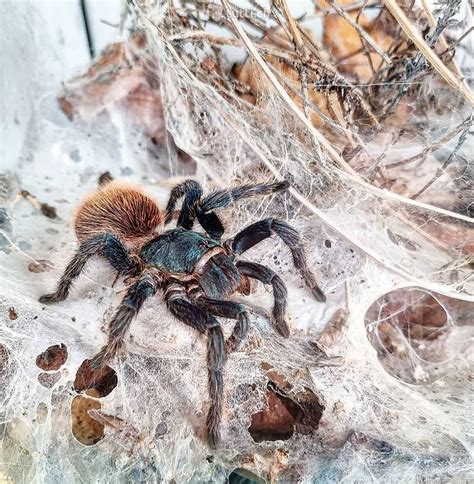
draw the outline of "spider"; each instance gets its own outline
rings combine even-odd
[[[90,363],[96,369],[110,362],[122,351],[124,340],[132,320],[147,299],[161,291],[168,309],[177,319],[207,336],[208,389],[211,402],[206,421],[208,444],[214,448],[219,444],[221,418],[223,407],[223,370],[227,355],[238,348],[245,339],[249,329],[249,315],[244,305],[227,299],[238,291],[246,295],[250,277],[272,286],[274,295],[273,324],[277,333],[286,338],[291,334],[285,318],[287,291],[284,282],[273,270],[258,263],[241,260],[240,255],[273,234],[278,235],[291,251],[294,263],[315,298],[321,302],[326,299],[307,263],[299,233],[285,222],[274,218],[267,218],[250,225],[225,242],[220,242],[225,229],[215,211],[239,200],[259,195],[268,195],[288,190],[288,182],[264,184],[249,184],[217,191],[205,196],[202,187],[196,181],[187,180],[173,188],[165,211],[140,187],[106,177],[95,192],[88,196],[77,209],[74,220],[74,229],[80,245],[76,253],[65,269],[54,293],[41,296],[39,302],[52,303],[62,301],[68,297],[72,284],[81,273],[90,258],[97,255],[103,257],[121,275],[125,276],[126,292],[109,324],[108,341]],[[218,316],[236,320],[232,333],[226,342]],[[183,198],[176,228],[164,229],[173,219],[176,205]],[[192,230],[196,218],[206,234]]]

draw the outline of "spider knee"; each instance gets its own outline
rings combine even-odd
[[[216,332],[222,332],[222,327],[218,320],[214,318],[214,320],[207,325],[206,331],[208,336],[212,336],[215,335]]]
[[[165,294],[165,299],[168,305],[172,307],[174,304],[178,303],[182,300],[185,300],[186,296],[186,292],[185,288],[181,285],[177,283],[173,283],[166,287]]]
[[[291,247],[295,247],[300,246],[301,242],[301,238],[297,230],[287,223],[283,221],[278,219],[271,218],[266,220],[270,221],[269,222],[269,227],[271,232],[277,235],[286,243]]]
[[[248,317],[247,314],[247,308],[243,305],[239,303],[233,303],[231,307],[230,305],[229,312],[229,317],[233,318]]]

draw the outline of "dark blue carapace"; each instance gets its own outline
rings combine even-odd
[[[178,228],[170,230],[148,242],[140,251],[140,256],[145,263],[166,273],[177,274],[192,274],[196,265],[200,260],[209,250],[220,246],[219,242],[211,238],[199,233]]]

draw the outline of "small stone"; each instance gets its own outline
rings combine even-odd
[[[10,307],[8,310],[8,315],[10,320],[16,320],[18,317],[18,315],[14,307]]]
[[[30,272],[37,273],[41,273],[46,272],[50,270],[52,265],[49,261],[45,260],[40,260],[32,262],[28,265],[28,269]]]
[[[49,389],[53,388],[56,383],[60,380],[61,376],[60,372],[55,372],[53,373],[40,373],[38,376],[38,382],[44,387]]]
[[[57,215],[56,208],[49,205],[45,203],[42,203],[41,206],[41,210],[42,214],[51,219],[56,219],[57,217]]]

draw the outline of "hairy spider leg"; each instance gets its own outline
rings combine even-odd
[[[201,185],[194,180],[188,180],[173,188],[166,210],[166,223],[171,221],[174,209],[177,202],[183,195],[185,197],[178,220],[178,225],[191,231],[195,217],[211,238],[220,239],[224,232],[224,228],[219,218],[214,210],[227,207],[232,203],[250,197],[263,195],[267,195],[287,190],[290,184],[286,181],[268,184],[248,184],[237,187],[216,191],[207,196],[202,199],[203,191]]]
[[[252,224],[237,234],[230,243],[234,252],[239,255],[248,250],[266,238],[270,237],[274,234],[278,235],[289,248],[292,254],[294,265],[299,271],[316,300],[323,302],[327,299],[317,283],[315,277],[308,266],[302,242],[299,233],[287,223],[278,219],[268,218]]]
[[[237,350],[248,335],[249,327],[249,317],[245,307],[241,304],[231,301],[208,298],[198,285],[193,285],[188,288],[188,294],[193,303],[194,303],[212,315],[237,320],[232,333],[226,342],[226,349],[227,353]]]
[[[287,190],[290,184],[287,181],[268,184],[249,184],[217,191],[203,198],[197,206],[197,217],[201,224],[204,217],[209,217],[213,214],[213,210],[227,207],[232,203],[236,202],[242,199],[271,194]],[[219,239],[223,236],[224,230],[222,226],[217,228],[212,227],[212,232],[208,232],[211,237]]]
[[[145,300],[154,295],[158,288],[158,281],[149,274],[145,273],[134,283],[128,288],[126,293],[109,324],[108,342],[92,360],[91,365],[94,368],[101,368],[116,357],[124,345],[124,339],[132,320],[141,309]]]
[[[121,274],[130,274],[137,270],[137,263],[130,255],[127,249],[117,238],[110,234],[105,234],[92,237],[82,242],[74,256],[67,266],[60,280],[54,293],[44,295],[39,298],[39,301],[46,304],[65,300],[68,297],[70,289],[75,279],[80,275],[89,259],[96,255],[103,255],[115,270]]]
[[[260,281],[264,284],[272,285],[274,298],[273,315],[273,321],[276,331],[282,336],[286,338],[290,337],[290,329],[285,319],[285,315],[287,304],[287,289],[283,281],[276,273],[266,266],[257,263],[242,261],[237,261],[236,266],[242,274]]]
[[[181,208],[177,225],[189,230],[192,228],[194,220],[194,216],[191,215],[193,205],[198,202],[203,194],[203,190],[200,184],[193,180],[187,180],[177,185],[172,190],[167,205],[165,215],[165,224],[171,222],[177,201],[184,196],[184,200]]]
[[[222,329],[217,319],[195,304],[188,302],[184,287],[176,283],[172,283],[166,290],[165,295],[165,299],[167,306],[172,314],[181,321],[202,333],[207,335],[207,351],[208,383],[211,402],[206,421],[207,431],[207,437],[209,445],[214,448],[219,444],[220,438],[220,424],[223,407],[223,370],[226,358],[225,343]]]

